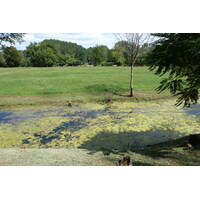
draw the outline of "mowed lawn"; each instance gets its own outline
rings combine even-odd
[[[48,67],[44,67],[36,68],[30,67],[24,68],[18,67],[20,68],[0,68],[0,96],[13,95],[33,95],[56,94],[70,94],[85,93],[124,92],[129,91],[130,71],[130,67]],[[162,78],[156,76],[148,70],[148,67],[134,67],[134,87],[136,91],[154,91],[157,86]]]

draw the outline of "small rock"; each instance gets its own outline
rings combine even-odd
[[[72,107],[72,105],[68,100],[67,105],[67,106]]]

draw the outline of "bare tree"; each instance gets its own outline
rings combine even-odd
[[[134,94],[133,86],[134,76],[134,65],[138,55],[140,47],[145,43],[149,43],[148,42],[150,38],[150,34],[146,33],[120,33],[115,35],[118,41],[126,41],[128,46],[127,45],[127,50],[130,57],[131,65],[130,82],[130,96],[131,98]]]

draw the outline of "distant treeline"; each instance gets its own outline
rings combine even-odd
[[[3,47],[0,53],[0,67],[40,67],[63,66],[74,66],[83,65],[106,66],[131,66],[131,60],[128,52],[129,44],[125,41],[120,41],[115,44],[113,49],[109,49],[106,45],[99,45],[94,47],[86,48],[82,46],[75,43],[51,39],[43,41],[39,43],[32,43],[26,47],[26,50],[18,51],[14,46],[8,47]],[[144,65],[148,65],[148,61],[145,56],[151,51],[153,47],[147,43],[140,47],[139,54],[136,61],[135,65],[143,66]]]

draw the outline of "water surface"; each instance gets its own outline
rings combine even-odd
[[[141,148],[153,144],[178,138],[190,134],[200,133],[199,119],[200,115],[200,105],[198,104],[189,108],[176,108],[171,100],[166,102],[130,103],[94,104],[88,104],[70,107],[47,107],[29,108],[14,110],[0,110],[0,147],[9,147],[54,148],[81,148],[93,150],[108,149],[126,149]]]

